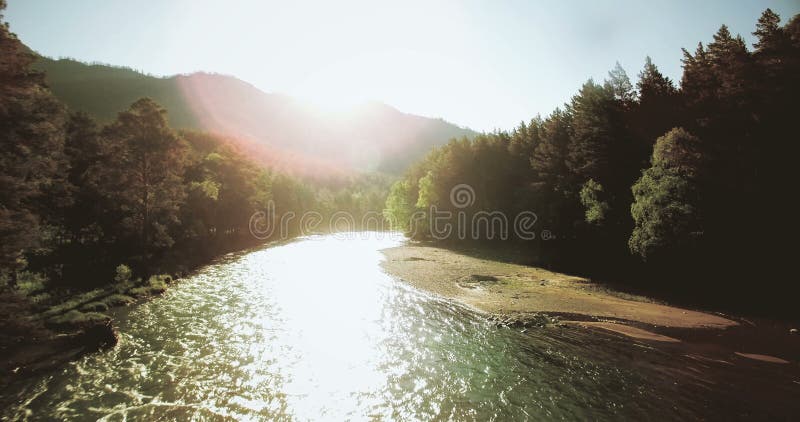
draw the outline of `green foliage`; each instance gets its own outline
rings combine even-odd
[[[15,289],[20,295],[27,296],[31,296],[44,290],[48,281],[47,277],[45,275],[28,271],[24,271],[17,273],[17,279]]]
[[[79,311],[86,312],[104,312],[109,309],[108,305],[104,302],[98,301],[93,301],[95,302],[90,302],[81,306]]]
[[[625,105],[630,105],[636,98],[636,93],[630,80],[622,66],[617,62],[614,67],[609,73],[609,78],[605,83],[606,89],[610,90],[616,100],[621,102]]]
[[[557,190],[562,187],[569,172],[566,165],[568,146],[572,136],[571,129],[571,113],[563,111],[558,108],[541,124],[541,141],[536,144],[530,162],[531,167],[538,173],[538,178],[546,183],[550,189]]]
[[[409,196],[411,192],[409,181],[402,180],[394,183],[387,198],[384,215],[389,222],[392,228],[407,231],[410,229],[410,224],[411,216],[414,211],[414,207],[409,201]]]
[[[634,201],[631,207],[631,213],[635,222],[635,227],[629,241],[630,250],[645,259],[669,253],[692,253],[695,245],[702,233],[701,218],[699,214],[699,173],[702,168],[701,158],[697,150],[701,142],[682,128],[675,128],[657,140],[652,159],[652,166],[644,171],[642,176],[633,187]]]
[[[464,213],[468,222],[479,210],[498,211],[510,217],[525,209],[537,213],[537,229],[546,229],[556,238],[546,243],[541,237],[525,244],[541,263],[593,274],[630,276],[637,267],[636,279],[665,279],[679,274],[686,284],[711,290],[718,279],[745,286],[741,281],[787,266],[778,257],[787,255],[776,236],[789,231],[794,221],[787,180],[793,180],[796,104],[800,91],[800,14],[781,27],[779,16],[767,9],[755,27],[755,51],[749,51],[743,39],[722,26],[708,45],[700,44],[694,52],[685,51],[680,88],[662,74],[648,57],[634,87],[622,68],[616,65],[603,84],[588,81],[564,108],[511,130],[483,135],[466,142],[455,140],[435,150],[406,172],[401,181],[393,187],[386,205],[388,218],[407,217],[425,206],[436,205],[439,210]],[[448,194],[454,185],[464,183],[475,189],[475,205],[462,210],[449,207]],[[433,237],[426,221],[417,221],[405,230],[419,238]],[[773,283],[783,291],[792,290],[785,277],[774,277]],[[451,234],[449,239],[473,238],[469,226],[462,237]],[[458,226],[455,216],[441,223]],[[634,266],[631,257],[645,264]],[[726,265],[734,259],[740,266]]]
[[[73,310],[86,303],[94,301],[106,294],[105,290],[101,289],[97,289],[71,296],[52,306],[42,313],[42,316],[46,318],[62,314],[70,310]]]
[[[116,273],[114,279],[115,283],[122,284],[126,283],[130,281],[132,277],[132,270],[126,264],[121,264],[116,267]]]
[[[107,323],[111,320],[109,316],[98,312],[83,312],[76,310],[72,310],[64,314],[47,319],[47,324],[53,326],[71,328],[83,328],[102,323]]]
[[[174,244],[174,229],[179,223],[179,211],[186,197],[183,176],[187,152],[185,143],[167,124],[166,111],[152,100],[145,98],[137,101],[127,110],[119,114],[116,121],[104,129],[104,136],[110,145],[111,154],[107,157],[109,165],[103,167],[102,190],[111,201],[108,206],[117,212],[120,220],[119,230],[136,241],[145,255],[153,248],[167,248]]]
[[[277,219],[295,212],[285,236],[300,233],[299,216],[313,209],[329,215],[336,211],[350,211],[358,219],[374,214],[362,227],[378,229],[391,178],[375,174],[339,178],[333,182],[303,179],[265,167],[263,157],[243,149],[237,141],[211,134],[174,130],[169,122],[183,128],[201,128],[188,106],[177,78],[153,78],[128,69],[84,64],[69,60],[54,61],[36,56],[16,38],[0,15],[0,300],[0,347],[5,346],[6,334],[35,336],[44,330],[41,322],[48,319],[55,325],[91,323],[97,315],[80,313],[100,311],[135,300],[123,292],[143,297],[163,292],[172,279],[168,276],[153,277],[143,283],[133,277],[133,272],[149,273],[194,265],[225,251],[258,243],[248,230],[251,214],[266,210],[273,200]],[[472,133],[443,122],[403,116],[422,132],[420,149],[431,142],[431,135],[444,127],[444,133]],[[44,76],[57,95],[71,106],[71,113],[50,93]],[[212,77],[213,82],[231,82],[231,77]],[[141,97],[150,94],[162,103]],[[0,0],[0,12],[6,1]]]
[[[104,124],[114,121],[117,112],[124,110],[139,98],[151,98],[169,111],[168,119],[171,127],[195,131],[208,131],[230,136],[246,136],[268,143],[264,149],[255,141],[248,152],[262,162],[275,163],[274,150],[287,150],[291,156],[310,156],[338,164],[354,165],[397,175],[425,154],[431,147],[440,145],[452,137],[475,136],[475,132],[444,121],[407,114],[382,104],[371,103],[353,110],[356,115],[342,124],[296,104],[283,95],[266,93],[245,82],[230,76],[202,73],[169,77],[156,77],[128,68],[96,63],[83,63],[67,58],[56,60],[40,57],[34,67],[45,73],[52,92],[72,110],[86,112]],[[313,177],[321,170],[315,161],[301,163],[308,168],[298,175]],[[363,159],[353,164],[353,151],[360,152],[366,150],[371,154],[359,154]],[[325,142],[319,142],[320,133],[325,133]],[[203,103],[204,107],[197,107],[198,101]]]
[[[66,114],[64,108],[46,88],[42,74],[32,71],[31,66],[35,58],[2,21],[0,14],[0,269],[21,269],[16,265],[23,251],[39,244],[42,236],[40,229],[50,221],[54,212],[69,200],[63,182],[67,164],[64,154],[64,127]]]
[[[152,276],[148,279],[147,283],[147,287],[151,288],[151,292],[158,293],[162,293],[166,290],[167,286],[167,280],[171,276],[165,275]]]
[[[335,181],[298,177],[270,169],[253,160],[253,151],[221,136],[171,128],[201,128],[184,105],[174,80],[157,80],[130,70],[43,59],[39,65],[49,70],[53,89],[77,110],[89,110],[102,124],[82,113],[67,114],[46,88],[42,75],[30,69],[35,59],[3,23],[0,29],[0,288],[11,312],[30,312],[34,298],[46,307],[45,317],[54,317],[85,305],[92,309],[133,300],[110,292],[150,295],[165,288],[167,280],[159,277],[138,285],[127,266],[117,268],[114,287],[77,294],[54,306],[44,287],[86,287],[80,275],[101,274],[106,283],[116,263],[127,262],[141,273],[163,272],[162,262],[207,246],[208,255],[231,246],[248,244],[250,216],[274,205],[274,218],[296,214],[285,235],[300,233],[299,215],[312,209],[328,217],[339,211],[348,211],[358,219],[374,214],[418,238],[434,237],[426,219],[415,219],[433,206],[444,211],[470,219],[480,211],[498,211],[512,219],[520,211],[536,212],[538,230],[546,229],[556,236],[547,243],[539,236],[533,243],[538,260],[589,273],[596,270],[606,275],[629,264],[630,253],[647,260],[646,270],[656,261],[673,263],[676,271],[692,257],[717,270],[730,260],[747,263],[717,280],[757,273],[757,267],[773,267],[781,252],[776,236],[787,231],[782,224],[793,221],[787,180],[793,180],[797,100],[800,95],[800,15],[781,26],[779,16],[767,9],[756,25],[754,51],[722,25],[708,45],[699,44],[692,54],[684,49],[683,72],[678,88],[648,58],[635,86],[618,63],[602,84],[589,80],[566,105],[543,118],[537,117],[507,132],[476,134],[409,118],[408,127],[422,130],[425,140],[389,157],[392,171],[439,144],[397,180],[377,173],[343,178]],[[464,208],[451,203],[451,189],[464,183],[475,192]],[[133,81],[141,81],[160,103],[142,98]],[[759,223],[759,230],[740,230],[743,222]],[[90,85],[104,78],[114,80],[100,89]],[[378,126],[375,143],[390,130]],[[465,227],[466,238],[472,238],[472,227]],[[46,283],[36,274],[54,278]]]
[[[604,196],[603,186],[591,179],[582,186],[580,193],[580,200],[585,209],[586,222],[594,224],[602,224],[606,219],[609,208],[608,203],[602,199]]]
[[[201,182],[193,182],[189,185],[192,192],[198,192],[204,197],[213,201],[217,201],[219,198],[219,192],[221,185],[213,180],[204,180]]]
[[[432,171],[428,171],[425,176],[419,179],[418,184],[418,199],[416,205],[419,208],[426,208],[439,203],[439,197],[436,191],[436,186],[434,182],[434,174]]]

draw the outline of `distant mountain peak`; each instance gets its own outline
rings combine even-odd
[[[171,125],[176,128],[209,131],[237,139],[241,146],[271,165],[298,166],[298,162],[314,163],[310,167],[350,170],[376,170],[399,173],[434,147],[445,143],[453,137],[474,137],[475,132],[439,119],[404,113],[380,101],[367,101],[344,112],[334,113],[326,112],[285,94],[264,92],[253,85],[233,76],[208,72],[197,72],[166,77],[155,77],[133,69],[96,63],[89,64],[70,59],[55,60],[42,57],[36,67],[46,72],[47,80],[54,94],[71,108],[89,113],[102,122],[111,121],[139,97],[150,97],[166,108]]]

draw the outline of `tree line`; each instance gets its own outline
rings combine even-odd
[[[473,140],[456,139],[432,152],[392,186],[385,213],[393,224],[420,239],[436,237],[431,228],[430,210],[449,212],[454,225],[459,212],[472,216],[483,211],[499,211],[510,217],[527,210],[536,213],[536,226],[551,235],[525,242],[535,262],[576,272],[627,279],[634,285],[650,284],[706,303],[710,298],[725,305],[744,302],[759,310],[792,302],[783,294],[796,291],[796,284],[781,273],[791,259],[783,241],[796,227],[790,214],[791,166],[796,138],[797,99],[800,92],[800,14],[781,26],[780,17],[767,8],[756,24],[754,48],[750,50],[741,36],[733,36],[723,24],[708,45],[700,43],[693,52],[684,50],[683,71],[679,86],[661,73],[648,57],[635,85],[618,63],[602,84],[589,79],[570,101],[544,118],[538,116],[509,132],[486,133]],[[474,203],[469,207],[454,206],[449,193],[458,184],[468,184],[474,191]],[[486,239],[486,232],[469,233],[477,228],[466,225],[467,238]],[[757,290],[767,290],[762,301]]]
[[[325,217],[339,210],[350,213],[356,222],[368,211],[380,215],[390,180],[382,175],[363,175],[327,183],[313,182],[272,170],[248,158],[233,141],[214,134],[173,129],[167,121],[167,110],[149,98],[137,100],[108,124],[100,124],[87,114],[70,111],[49,92],[43,74],[32,67],[37,58],[2,22],[0,36],[0,289],[13,292],[21,275],[44,277],[48,289],[84,289],[113,281],[114,269],[121,263],[131,266],[137,275],[181,272],[222,252],[263,242],[250,234],[249,223],[255,211],[267,211],[272,201],[277,219],[292,212],[299,217],[288,221],[289,236],[300,233],[299,216],[310,209]],[[6,4],[0,0],[0,13]]]

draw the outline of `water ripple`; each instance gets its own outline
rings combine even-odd
[[[85,357],[56,373],[29,380],[15,387],[23,391],[9,413],[14,419],[168,419],[224,420],[259,419],[300,420],[384,419],[389,420],[519,420],[548,418],[593,419],[698,418],[708,414],[709,408],[727,406],[730,415],[747,415],[733,403],[723,404],[729,396],[710,394],[706,374],[711,368],[652,347],[643,347],[619,337],[588,332],[574,328],[549,326],[523,331],[497,327],[481,316],[453,303],[416,290],[387,276],[380,268],[380,249],[401,243],[399,235],[380,238],[374,234],[367,238],[314,237],[279,246],[232,255],[184,280],[160,298],[119,313],[120,343],[115,349]]]

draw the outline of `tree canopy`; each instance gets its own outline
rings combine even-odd
[[[683,72],[678,88],[648,57],[634,84],[618,63],[602,84],[589,79],[569,102],[543,118],[537,117],[509,132],[485,134],[471,141],[457,140],[438,148],[409,170],[388,196],[387,215],[393,222],[431,213],[431,207],[465,213],[467,219],[483,212],[502,212],[510,222],[522,210],[534,211],[539,230],[547,230],[549,241],[539,238],[523,245],[541,265],[557,265],[568,271],[635,279],[674,280],[713,292],[722,285],[745,296],[747,280],[769,271],[771,283],[786,292],[797,288],[779,276],[786,252],[776,236],[796,227],[788,203],[795,138],[796,99],[800,93],[800,15],[782,26],[779,16],[767,8],[755,26],[756,42],[752,50],[723,24],[708,45],[699,44],[693,52],[684,49]],[[449,203],[448,192],[460,183],[475,189],[475,205],[456,210]],[[418,238],[433,237],[430,219],[412,218],[401,226]],[[457,225],[457,213],[443,219]]]

